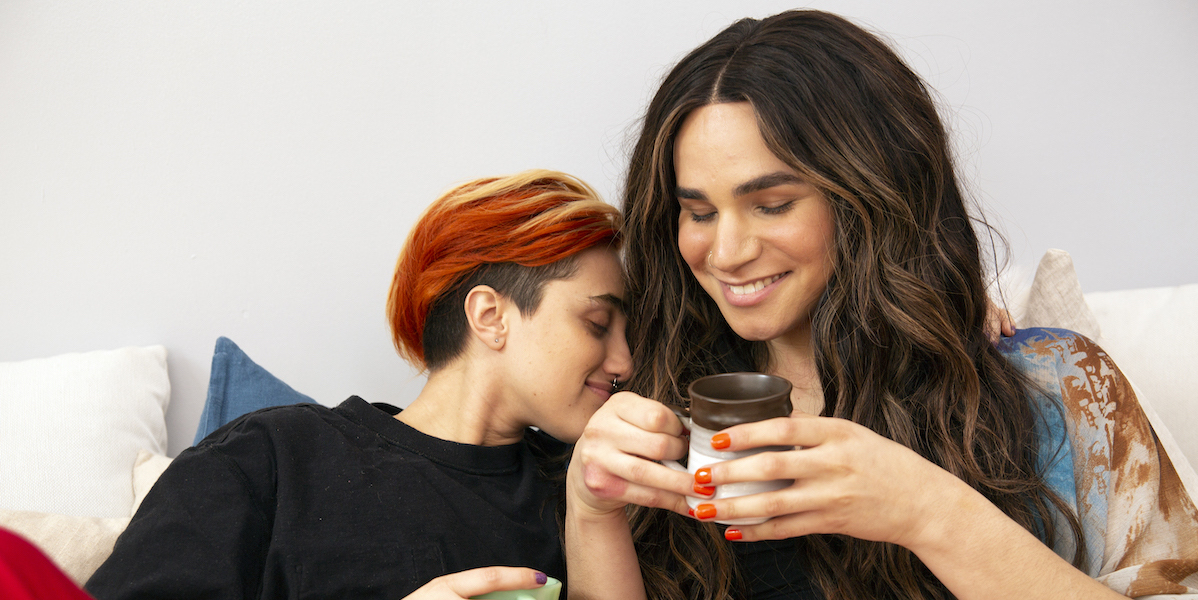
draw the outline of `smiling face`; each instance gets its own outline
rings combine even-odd
[[[830,206],[822,194],[768,148],[758,128],[755,112],[749,102],[711,104],[695,110],[684,121],[675,140],[674,159],[678,201],[680,205],[678,246],[693,275],[716,303],[733,330],[744,339],[809,347],[811,314],[829,280],[833,267],[835,229]]]
[[[560,440],[571,443],[577,441],[589,419],[610,396],[614,379],[626,380],[631,370],[631,357],[625,336],[624,291],[621,266],[616,252],[605,248],[593,248],[578,254],[576,261],[577,271],[570,278],[553,280],[545,284],[541,301],[534,313],[514,317],[512,333],[507,339],[509,354],[516,362],[508,367],[516,398],[520,398],[527,421]]]

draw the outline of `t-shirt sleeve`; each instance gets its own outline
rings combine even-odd
[[[262,588],[265,554],[269,543],[273,508],[273,458],[268,437],[242,421],[225,427],[224,434],[183,452],[163,473],[115,545],[113,553],[86,584],[85,589],[98,600],[145,598],[186,598],[237,599],[255,597]]]

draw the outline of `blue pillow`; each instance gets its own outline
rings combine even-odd
[[[206,402],[193,443],[197,444],[214,430],[244,414],[263,408],[300,403],[315,403],[312,398],[298,392],[254,362],[231,340],[222,336],[216,341]]]

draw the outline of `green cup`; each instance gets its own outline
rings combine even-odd
[[[475,599],[498,600],[558,600],[561,590],[562,585],[560,581],[552,577],[548,577],[547,583],[538,588],[518,590],[497,591],[471,597]]]

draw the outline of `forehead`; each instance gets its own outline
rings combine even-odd
[[[557,295],[563,300],[611,305],[622,311],[624,302],[624,279],[622,267],[617,252],[607,248],[591,248],[577,255],[575,272],[568,278],[556,280],[547,283],[545,289],[546,298]]]
[[[705,105],[695,110],[686,117],[678,132],[674,149],[675,170],[680,178],[710,179],[716,175],[748,177],[762,171],[790,171],[790,167],[769,148],[760,132],[754,109],[746,102]]]

